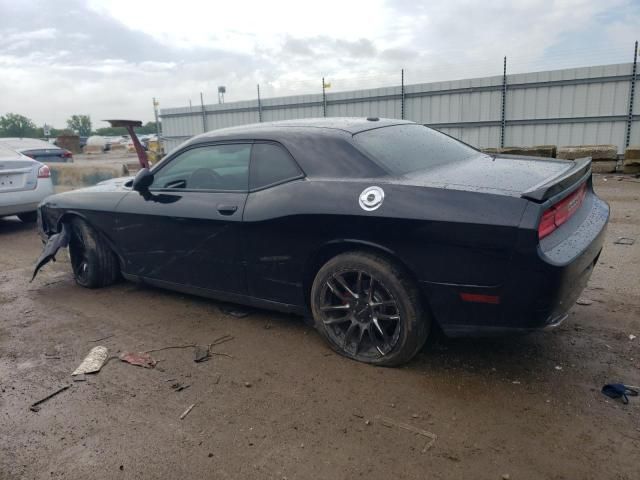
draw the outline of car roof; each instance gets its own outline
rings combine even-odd
[[[14,150],[21,151],[31,149],[58,149],[60,148],[48,142],[43,141],[38,139],[30,138],[13,138],[0,138],[0,144],[1,144]]]
[[[257,134],[265,130],[283,130],[283,134],[286,128],[296,128],[298,132],[307,129],[311,132],[315,129],[320,129],[339,130],[353,135],[360,132],[377,128],[394,125],[415,123],[410,121],[373,117],[331,117],[323,118],[311,118],[266,122],[238,126],[219,129],[200,134],[197,138],[201,139],[222,136],[228,136],[236,134],[245,136],[254,132]]]
[[[290,152],[308,177],[337,178],[367,178],[382,176],[386,171],[357,149],[352,141],[353,135],[369,130],[397,125],[416,124],[409,121],[393,119],[374,118],[329,117],[331,118],[314,118],[269,122],[225,128],[203,133],[188,140],[173,151],[211,142],[256,140],[280,142]]]

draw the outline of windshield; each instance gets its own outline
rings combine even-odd
[[[358,133],[354,137],[355,142],[375,160],[393,174],[400,175],[419,170],[429,169],[439,165],[465,159],[479,153],[475,149],[435,130],[416,124],[404,124],[374,129]]]

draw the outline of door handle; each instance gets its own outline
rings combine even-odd
[[[238,207],[235,205],[227,205],[219,204],[217,207],[218,212],[223,215],[231,215],[235,213],[237,211]]]

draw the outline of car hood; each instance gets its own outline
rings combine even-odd
[[[479,154],[464,160],[439,166],[432,169],[416,171],[404,175],[399,181],[411,185],[491,193],[519,197],[525,192],[537,186],[560,176],[575,166],[575,162],[572,161],[520,156],[494,156]]]
[[[134,179],[134,177],[132,176],[125,176],[127,177],[122,177],[114,178],[102,181],[97,183],[98,186],[107,186],[120,187],[124,185],[126,183]]]

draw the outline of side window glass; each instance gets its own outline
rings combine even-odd
[[[228,144],[226,145],[212,145],[193,148],[182,153],[155,174],[151,188],[158,189],[218,190],[243,191],[248,190],[249,165],[251,150],[251,144]]]
[[[264,143],[258,143],[253,145],[250,179],[250,188],[254,189],[263,187],[295,178],[303,174],[292,157],[286,150],[277,145]]]

